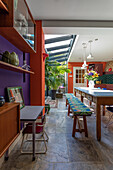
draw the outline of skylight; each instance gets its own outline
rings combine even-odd
[[[74,42],[76,37],[76,35],[50,35],[46,34],[45,37],[45,46],[46,50],[49,55],[49,59],[51,60],[55,60],[59,62],[62,61],[67,61],[72,48]]]

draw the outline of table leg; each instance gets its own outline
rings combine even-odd
[[[75,137],[75,135],[76,123],[77,118],[78,117],[74,116],[73,123],[73,128],[72,133],[72,137]]]
[[[35,121],[33,121],[33,126],[32,127],[33,129],[32,130],[33,134],[32,139],[33,137],[32,141],[33,139],[33,159],[32,159],[34,162],[35,158],[35,132],[36,128],[35,125]]]
[[[97,140],[100,141],[101,139],[101,117],[100,104],[97,103],[96,106],[96,130]]]
[[[70,114],[70,105],[68,105],[68,117]]]
[[[89,106],[91,106],[92,102],[90,100],[89,102]]]
[[[74,94],[76,97],[76,91],[75,89]]]
[[[83,104],[83,96],[81,94],[81,101]]]

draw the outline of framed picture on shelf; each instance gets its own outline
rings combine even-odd
[[[22,87],[7,87],[7,91],[8,97],[9,102],[15,102],[20,103],[20,109],[21,109],[25,106],[24,101]]]

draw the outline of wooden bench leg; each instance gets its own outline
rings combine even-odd
[[[76,126],[76,122],[77,118],[75,115],[73,121],[73,126],[72,137],[75,137]]]
[[[87,126],[86,116],[83,116],[84,126],[85,133],[85,137],[88,137],[88,133]]]
[[[91,100],[90,102],[89,100],[89,106],[93,105],[92,104]]]
[[[70,113],[70,105],[68,105],[68,117]]]

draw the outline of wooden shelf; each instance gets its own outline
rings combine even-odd
[[[0,68],[12,71],[17,72],[23,73],[34,74],[34,72],[25,70],[26,69],[23,69],[20,67],[15,66],[4,62],[2,61],[0,61]]]
[[[2,0],[0,0],[0,9],[4,10],[4,11],[8,12],[8,10],[4,3],[3,4]]]
[[[113,74],[113,71],[107,71],[109,72],[104,72],[104,74]]]
[[[0,35],[1,35],[14,45],[19,49],[24,52],[31,53],[36,53],[35,49],[34,51],[33,49],[25,40],[16,30],[14,27],[0,27]]]

